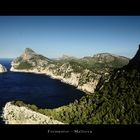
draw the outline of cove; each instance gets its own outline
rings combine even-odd
[[[55,79],[51,79],[50,77],[43,74],[24,73],[18,72],[13,72],[9,71],[9,70],[11,66],[11,59],[0,59],[0,64],[4,65],[7,69],[8,67],[8,72],[3,74],[0,74],[0,111],[2,111],[2,107],[4,106],[6,102],[14,100],[20,100],[25,102],[26,103],[30,104],[34,104],[41,108],[56,108],[70,103],[77,99],[77,100],[81,98],[81,97],[85,95],[85,93],[77,89],[73,86],[64,83],[60,81]]]

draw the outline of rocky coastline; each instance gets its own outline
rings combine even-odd
[[[99,82],[101,78],[105,78],[104,80],[109,77],[109,72],[112,67],[116,68],[115,67],[115,64],[113,67],[112,63],[113,61],[117,61],[117,65],[119,63],[120,65],[124,65],[128,63],[129,59],[119,56],[115,56],[107,53],[99,54],[99,55],[88,58],[77,59],[73,59],[69,58],[56,61],[43,56],[43,55],[38,54],[31,49],[30,48],[26,48],[23,54],[18,57],[14,60],[12,62],[10,71],[17,72],[23,72],[39,74],[44,74],[49,76],[54,79],[57,79],[67,84],[73,85],[74,86],[78,89],[90,94],[90,93],[94,93]],[[95,66],[92,66],[94,68],[91,68],[91,65],[92,65],[95,64]],[[103,65],[105,64],[109,66],[107,66]],[[93,70],[93,69],[97,69],[98,70]],[[85,63],[85,65],[82,64]],[[100,68],[97,67],[99,66]],[[122,63],[123,60],[123,64]]]
[[[11,104],[11,102],[8,102],[3,109],[3,113],[2,117],[5,122],[5,124],[56,124],[54,125],[59,124],[59,125],[61,124],[65,124],[59,121],[55,120],[54,120],[50,117],[44,115],[40,113],[33,111],[28,108],[23,106],[21,107]]]
[[[120,61],[123,61],[123,65],[127,64],[129,60],[127,58],[123,58],[118,56],[113,56],[109,54],[100,54],[100,56],[96,56],[91,58],[83,58],[82,60],[78,60],[78,62],[72,61],[67,58],[67,60],[63,60],[55,61],[41,55],[35,53],[32,49],[28,48],[26,48],[24,53],[23,54],[12,61],[10,71],[15,72],[23,72],[28,73],[43,74],[49,76],[53,79],[57,79],[67,84],[74,86],[78,89],[88,94],[94,93],[99,83],[100,86],[97,88],[100,89],[102,87],[103,83],[107,81],[109,78],[110,73],[109,75],[110,68],[115,68],[115,65],[109,64],[111,60],[111,64],[115,59],[117,61],[117,65]],[[14,105],[9,102],[5,105],[5,106],[3,110],[3,116],[2,116],[5,121],[6,124],[63,124],[63,123],[56,120],[54,120],[49,117],[31,110],[23,106],[21,107]],[[98,70],[93,72],[92,68],[86,68],[85,66],[79,64],[84,62],[93,63],[97,64],[103,67]],[[107,66],[111,65],[109,69],[109,67],[104,67],[101,65],[105,63]],[[93,68],[97,68],[98,69],[98,67],[93,67]],[[85,65],[88,66],[90,65]]]
[[[7,70],[6,67],[0,64],[0,73],[4,73],[8,71]]]
[[[78,89],[86,93],[92,93],[94,92],[99,81],[101,77],[101,75],[97,75],[97,78],[92,80],[92,81],[84,83],[86,84],[80,85],[79,86],[79,82],[81,74],[79,73],[80,74],[76,73],[71,73],[71,77],[70,78],[66,78],[62,75],[57,75],[53,74],[53,72],[47,69],[43,70],[39,70],[39,72],[37,68],[35,69],[26,69],[20,70],[16,69],[13,67],[11,67],[10,71],[15,72],[21,72],[30,73],[39,74],[43,74],[49,76],[50,78],[59,80],[64,83],[74,86]]]

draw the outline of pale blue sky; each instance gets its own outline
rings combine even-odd
[[[38,53],[42,54],[47,57],[52,58],[56,58],[60,57],[64,54],[77,57],[92,56],[98,53],[107,52],[119,55],[122,55],[130,58],[134,56],[138,48],[138,44],[140,43],[140,16],[0,16],[0,58],[14,58],[22,54],[25,48],[30,47]]]

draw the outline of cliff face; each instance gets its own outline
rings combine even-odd
[[[109,72],[114,68],[123,66],[129,62],[129,59],[118,56],[114,56],[110,54],[100,54],[96,56],[83,58],[81,59],[76,59],[72,58],[68,59],[63,58],[59,60],[51,60],[41,55],[37,54],[32,50],[28,48],[27,48],[23,54],[19,57],[15,59],[12,63],[11,71],[27,72],[42,73],[43,73],[57,79],[61,80],[61,81],[72,85],[83,91],[90,92],[88,93],[93,93],[95,90],[98,83],[101,78],[105,81],[109,75]]]
[[[6,66],[5,68],[4,66],[0,64],[0,73],[2,73],[7,72]]]
[[[5,106],[3,110],[3,116],[2,116],[6,124],[63,124],[63,123],[56,120],[54,120],[49,117],[44,115],[31,110],[25,107],[19,107],[15,105],[12,105],[9,101]]]
[[[116,69],[112,72],[108,81],[103,85],[102,89],[89,95],[85,96],[84,96],[79,100],[66,106],[62,106],[62,107],[51,110],[49,112],[51,116],[55,116],[55,119],[71,124],[124,124],[140,124],[140,70],[139,72],[140,64],[140,52],[140,47],[135,57],[130,60],[130,63],[122,68]]]

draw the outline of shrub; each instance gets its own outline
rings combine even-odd
[[[17,69],[29,69],[33,67],[30,63],[26,62],[23,62],[19,64],[16,68]]]

